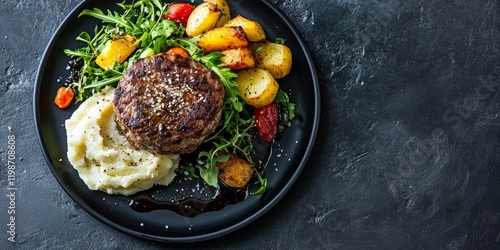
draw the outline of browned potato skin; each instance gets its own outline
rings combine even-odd
[[[284,77],[290,73],[292,65],[292,54],[290,49],[286,45],[265,41],[266,42],[251,44],[250,47],[252,51],[255,51],[254,55],[256,62],[256,67],[266,69],[272,74],[275,79],[279,79]]]
[[[216,5],[219,10],[220,10],[221,14],[220,18],[219,19],[216,24],[216,27],[221,27],[223,26],[231,19],[230,8],[226,0],[204,0],[204,2],[208,2]]]
[[[217,8],[215,4],[204,2],[196,7],[188,19],[186,27],[186,34],[191,37],[198,35],[206,31],[214,28],[221,15],[221,13]]]
[[[242,47],[248,47],[249,43],[245,32],[242,27],[236,26],[234,27],[225,27],[215,28],[206,32],[199,40],[197,44],[200,47],[207,53]]]
[[[219,167],[219,178],[226,184],[231,187],[236,188],[241,188],[247,185],[252,176],[254,170],[253,166],[243,159],[233,154],[228,152],[224,152],[223,154],[229,154],[230,158],[225,162],[217,162],[217,166]]]
[[[247,47],[240,47],[242,48],[238,48],[221,51],[224,55],[224,56],[220,58],[221,62],[225,63],[227,67],[228,67],[232,70],[237,71],[237,70],[254,68],[255,66],[255,60],[253,56],[252,51]]]
[[[228,21],[225,25],[226,26],[241,26],[244,30],[247,35],[249,41],[252,42],[258,42],[262,41],[266,39],[266,35],[264,30],[260,24],[258,22],[251,20],[245,18],[240,15],[239,15],[234,18]]]

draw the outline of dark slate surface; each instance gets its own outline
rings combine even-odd
[[[38,144],[32,109],[32,95],[38,63],[53,33],[64,18],[80,1],[72,0],[0,0],[0,107],[0,149],[1,163],[0,188],[0,249],[149,249],[192,247],[204,248],[273,249],[500,249],[500,243],[500,77],[500,2],[487,0],[410,0],[406,1],[388,0],[347,1],[343,0],[272,0],[292,21],[303,36],[314,58],[321,84],[321,126],[314,152],[301,177],[287,195],[269,212],[243,229],[221,238],[198,244],[184,245],[164,245],[135,238],[116,231],[94,219],[69,198],[51,174]],[[16,244],[8,242],[9,207],[7,166],[9,134],[16,136]]]

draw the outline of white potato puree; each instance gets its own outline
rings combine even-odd
[[[114,121],[115,115],[113,111],[112,104],[115,89],[107,86],[101,93],[97,93],[85,101],[80,106],[65,123],[66,127],[69,161],[78,172],[80,177],[91,190],[100,190],[112,194],[130,195],[150,188],[154,185],[168,185],[175,176],[174,172],[178,165],[179,155],[168,155],[154,154],[144,150],[134,150],[125,137],[120,134]]]

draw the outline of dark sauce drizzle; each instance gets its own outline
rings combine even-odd
[[[154,198],[152,194],[143,192],[132,196],[129,205],[134,211],[143,213],[158,210],[170,210],[182,216],[193,218],[200,214],[212,211],[218,211],[229,205],[236,204],[245,200],[248,195],[249,186],[244,187],[239,189],[230,187],[219,181],[218,191],[215,197],[209,200],[204,200],[194,197],[190,197],[177,201],[159,201]],[[252,159],[259,159],[255,163],[255,168],[259,173],[263,174],[272,154],[272,143],[263,141],[258,135],[257,131],[253,131],[254,145],[254,151],[252,155]],[[74,82],[79,82],[79,77],[78,73],[83,65],[80,61],[73,59],[68,62],[67,69],[70,73],[65,82],[66,87]],[[286,107],[279,105],[278,128],[275,141],[279,140],[282,136],[283,132],[288,128],[288,122],[289,118],[286,111]],[[185,158],[192,159],[196,159],[196,157],[191,156]]]
[[[183,216],[192,218],[204,213],[214,211],[218,211],[229,205],[236,204],[245,200],[248,195],[249,185],[240,189],[229,187],[219,180],[219,185],[218,192],[213,199],[204,200],[194,197],[190,197],[177,201],[162,201],[156,200],[150,193],[140,193],[131,197],[129,205],[134,211],[143,213],[158,210],[169,210]],[[259,159],[255,163],[255,168],[259,173],[263,173],[272,155],[272,142],[266,142],[261,139],[256,131],[254,131],[254,151],[252,155],[252,159]],[[278,128],[278,132],[275,140],[279,140],[288,126],[288,117],[284,116],[279,111]],[[184,157],[184,159],[197,159],[193,156]]]
[[[219,185],[219,192],[212,200],[203,200],[193,197],[189,197],[179,201],[169,202],[171,201],[157,201],[149,194],[145,193],[133,196],[129,205],[134,211],[141,212],[149,212],[157,210],[170,210],[182,216],[193,218],[202,213],[221,210],[228,205],[238,203],[244,200],[248,196],[247,187],[239,189],[229,187],[225,185]]]

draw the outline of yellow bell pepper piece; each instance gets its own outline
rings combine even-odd
[[[104,49],[96,59],[96,62],[101,68],[106,69],[113,68],[115,62],[122,63],[133,53],[138,46],[138,44],[134,44],[135,38],[129,35],[125,35],[124,37],[117,40],[109,40],[107,41]]]

